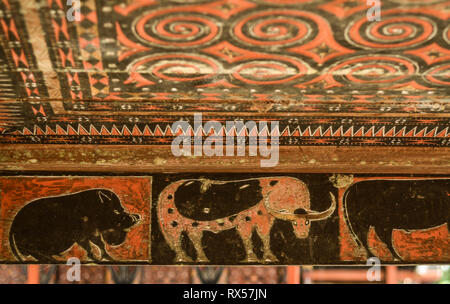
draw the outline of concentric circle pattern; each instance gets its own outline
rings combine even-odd
[[[211,77],[219,71],[219,65],[212,59],[205,56],[192,55],[181,53],[173,53],[171,54],[157,54],[145,57],[133,63],[129,67],[129,71],[133,73],[139,73],[142,75],[152,75],[162,80],[177,81],[191,81],[202,80]]]
[[[358,83],[362,85],[373,85],[378,87],[383,86],[390,86],[394,83],[404,82],[417,72],[417,66],[412,62],[406,58],[400,57],[393,57],[374,55],[367,56],[345,60],[339,63],[330,69],[330,72],[336,79],[350,83]]]
[[[291,81],[301,77],[307,72],[307,67],[300,62],[287,58],[280,58],[276,61],[270,58],[266,60],[256,60],[244,63],[236,67],[234,72],[232,75],[237,79],[250,84],[279,84]]]

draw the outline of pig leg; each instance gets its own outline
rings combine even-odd
[[[58,262],[58,261],[51,256],[46,255],[39,252],[32,250],[34,251],[31,251],[29,255],[30,255],[34,258],[40,263],[49,263],[54,264]]]
[[[367,257],[371,257],[372,253],[369,248],[368,243],[368,233],[370,229],[370,225],[366,224],[360,224],[352,222],[349,226],[353,235],[354,235],[356,239],[355,240],[358,245],[364,247],[367,253]]]
[[[92,251],[91,244],[90,246],[89,240],[85,239],[83,240],[77,241],[77,242],[86,252],[88,258],[94,261],[99,261],[99,259],[95,257]]]
[[[209,262],[209,260],[206,256],[204,252],[201,240],[202,240],[202,231],[191,231],[193,232],[189,232],[188,235],[190,239],[193,243],[197,253],[197,262]]]
[[[100,236],[93,236],[95,237],[91,237],[90,241],[99,248],[100,252],[100,260],[105,259],[111,261],[114,259],[107,253],[104,242],[103,241]]]
[[[380,239],[383,243],[384,242],[391,253],[393,255],[394,259],[401,260],[403,259],[397,254],[397,253],[394,247],[393,248],[392,237],[392,228],[386,228],[382,229],[378,228],[379,229],[375,228],[377,235]]]

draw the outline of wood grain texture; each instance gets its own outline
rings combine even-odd
[[[117,146],[25,145],[3,145],[0,149],[0,168],[7,170],[48,171],[80,171],[145,172],[149,173],[160,172],[311,172],[374,173],[398,173],[447,174],[450,169],[450,148],[362,147],[280,147],[279,165],[272,168],[261,168],[260,163],[261,157],[181,157],[177,158],[172,155],[170,147],[164,146]]]

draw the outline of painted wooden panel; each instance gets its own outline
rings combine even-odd
[[[1,202],[1,222],[0,231],[1,239],[0,260],[4,262],[15,261],[25,262],[38,261],[44,263],[66,262],[70,257],[76,257],[82,261],[137,262],[148,261],[150,252],[150,212],[151,178],[114,177],[8,177],[0,178]]]
[[[234,0],[184,1],[90,0],[81,1],[80,21],[70,21],[67,17],[72,9],[64,1],[26,0],[1,0],[0,5],[0,68],[1,89],[0,96],[0,143],[103,145],[169,145],[178,130],[171,125],[178,120],[191,121],[194,113],[203,113],[205,120],[279,121],[280,146],[396,146],[449,147],[448,87],[449,49],[448,3],[444,1],[383,1],[381,21],[374,22],[367,19],[368,4],[363,1],[266,1]]]
[[[450,262],[450,176],[385,176],[322,174],[217,174],[157,174],[150,176],[73,176],[69,177],[29,176],[5,176],[0,179],[1,196],[0,259],[1,263],[64,263],[69,257],[78,257],[83,263],[168,265],[177,264],[223,264],[236,265],[271,264],[275,265],[296,264],[334,265],[339,264],[366,264],[368,257],[377,257],[386,264],[446,263]]]
[[[375,23],[367,18],[368,4],[364,1],[193,0],[189,1],[81,0],[80,20],[69,20],[70,8],[63,0],[0,0],[0,168],[5,176],[0,179],[0,262],[5,263],[64,263],[71,255],[86,263],[131,264],[363,264],[371,255],[390,263],[448,263],[450,259],[448,230],[450,153],[449,86],[449,50],[448,1],[383,1],[381,19]],[[261,168],[262,156],[174,156],[171,143],[181,135],[193,140],[194,135],[201,140],[200,150],[210,136],[223,143],[228,135],[249,149],[261,143],[279,143],[277,166]],[[205,123],[213,121],[222,124],[216,131],[206,127]],[[184,121],[190,126],[182,130],[173,124]],[[226,127],[229,122],[242,122],[242,127]],[[277,124],[269,130],[261,127],[260,123]],[[204,117],[197,126],[195,116]]]

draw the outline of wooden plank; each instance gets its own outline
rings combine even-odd
[[[390,147],[329,147],[311,146],[293,147],[279,146],[279,161],[276,166],[268,168],[261,168],[261,160],[268,158],[260,156],[249,157],[248,152],[242,157],[195,156],[185,157],[173,157],[170,146],[127,146],[123,145],[105,146],[77,145],[23,145],[15,144],[0,146],[0,168],[12,171],[81,171],[106,172],[111,171],[151,173],[212,172],[282,172],[299,173],[303,172],[320,173],[340,172],[345,173],[399,173],[422,174],[447,174],[450,169],[450,148]]]
[[[449,214],[450,194],[450,176],[294,174],[237,174],[225,173],[195,174],[187,173],[121,176],[5,176],[0,178],[1,197],[0,263],[64,263],[70,257],[77,257],[84,263],[113,264],[147,264],[160,265],[183,264],[200,264],[251,265],[255,264],[292,265],[365,265],[368,257],[376,256],[385,264],[449,263],[450,259]]]

